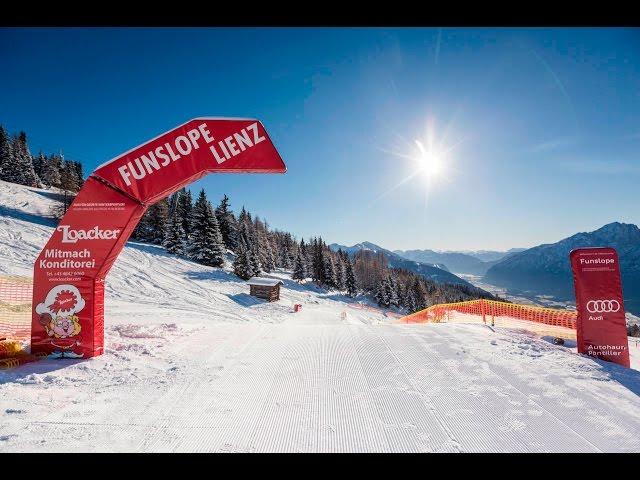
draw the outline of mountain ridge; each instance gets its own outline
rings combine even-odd
[[[619,255],[626,309],[635,314],[640,313],[640,230],[637,225],[618,222],[612,222],[590,232],[580,232],[553,243],[542,244],[509,256],[489,268],[483,278],[487,282],[498,286],[516,290],[537,292],[539,294],[552,295],[562,300],[570,300],[574,299],[573,280],[569,260],[569,252],[576,248],[605,246],[615,248]]]
[[[491,266],[508,256],[523,250],[514,248],[504,252],[494,251],[486,251],[482,250],[465,252],[461,251],[439,251],[428,249],[400,250],[394,250],[395,253],[406,259],[423,263],[445,264],[449,270],[455,273],[459,273],[477,275],[484,275]],[[484,260],[475,255],[483,256]]]
[[[387,258],[389,265],[394,268],[401,268],[421,275],[431,280],[441,283],[451,283],[469,286],[473,286],[468,282],[450,272],[446,266],[437,266],[437,264],[417,262],[402,257],[391,251],[371,242],[365,241],[350,246],[346,246],[335,243],[330,244],[328,247],[335,251],[341,249],[350,255],[354,255],[358,250],[368,250],[377,253],[383,253]]]

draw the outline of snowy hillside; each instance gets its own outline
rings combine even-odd
[[[248,295],[248,286],[231,272],[230,258],[224,269],[210,268],[167,253],[163,248],[129,241],[106,279],[106,322],[160,322],[165,321],[198,322],[281,322],[295,303],[304,303],[319,298],[330,304],[352,301],[339,295],[328,294],[312,284],[300,285],[284,273],[273,273],[285,282],[280,302],[268,304]],[[47,217],[56,194],[52,194],[45,190],[31,188],[0,181],[0,274],[9,274],[31,276],[33,263],[52,232],[54,221]],[[388,318],[378,313],[379,320]]]
[[[88,360],[45,360],[0,373],[0,451],[176,451],[255,452],[266,451],[485,452],[602,451],[623,452],[640,451],[640,372],[576,355],[574,345],[560,347],[526,332],[464,324],[401,325],[391,323],[393,317],[309,285],[292,282],[285,271],[274,274],[284,280],[280,301],[269,304],[249,296],[246,285],[226,269],[209,268],[166,254],[162,248],[128,243],[108,276],[105,323],[105,355]],[[31,265],[52,230],[52,222],[44,218],[51,202],[50,193],[0,182],[0,274],[30,275]],[[302,303],[302,312],[293,313],[292,304]],[[632,351],[634,366],[639,362],[635,346]]]

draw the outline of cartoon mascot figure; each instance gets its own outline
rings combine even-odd
[[[49,356],[53,358],[81,358],[82,354],[75,353],[74,348],[80,345],[79,335],[81,327],[77,313],[84,308],[85,302],[76,286],[64,284],[56,286],[49,291],[44,302],[37,305],[36,313],[40,315],[39,320],[41,324],[50,338],[51,344],[57,349]]]

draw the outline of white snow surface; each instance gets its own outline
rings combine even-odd
[[[271,274],[283,280],[280,302],[267,303],[249,296],[247,284],[225,269],[208,268],[168,254],[161,248],[129,242],[107,278],[105,355],[87,360],[45,360],[0,372],[0,451],[90,451],[337,452],[341,451],[406,452],[640,452],[640,372],[576,355],[574,345],[556,346],[547,339],[521,330],[462,323],[401,325],[380,310],[355,308],[352,300],[309,284],[297,285],[285,271]],[[44,219],[51,203],[48,192],[0,182],[0,274],[31,275],[32,263],[52,231],[53,223]],[[295,302],[303,304],[300,312],[292,313]],[[634,366],[639,359],[632,349]]]
[[[277,278],[254,277],[252,277],[245,283],[249,285],[260,286],[274,286],[278,284],[278,283],[282,283],[282,280]]]

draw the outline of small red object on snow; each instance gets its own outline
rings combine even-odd
[[[294,312],[297,312],[301,310],[302,305],[300,304],[295,304],[294,307]]]

